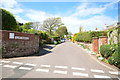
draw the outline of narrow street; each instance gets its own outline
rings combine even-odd
[[[2,77],[5,78],[114,78],[118,77],[118,76],[115,71],[109,69],[103,66],[93,59],[91,57],[88,53],[84,52],[86,51],[71,42],[66,42],[61,44],[60,44],[55,47],[51,52],[45,55],[39,56],[23,57],[11,59],[4,60],[0,61],[0,65],[2,68]]]

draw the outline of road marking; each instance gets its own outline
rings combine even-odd
[[[49,69],[36,69],[36,71],[47,72],[49,72]]]
[[[76,72],[73,72],[73,75],[80,76],[88,77],[88,74]]]
[[[18,69],[30,70],[33,68],[25,67],[21,67]]]
[[[73,70],[80,70],[85,71],[85,68],[82,68],[72,67]]]
[[[9,63],[11,61],[0,61],[1,62],[5,63]]]
[[[27,64],[24,65],[32,66],[36,66],[36,64],[25,63]]]
[[[95,78],[112,78],[108,76],[98,75],[94,75]]]
[[[91,69],[91,73],[92,72],[104,73],[104,71],[103,70]]]
[[[13,64],[19,64],[20,65],[24,63],[19,62],[13,62]]]
[[[55,66],[55,68],[62,68],[67,69],[69,67],[65,66]]]
[[[67,74],[67,71],[66,71],[54,70],[53,74],[54,73],[65,74]]]
[[[42,67],[50,67],[50,65],[39,65]]]
[[[120,72],[117,72],[109,71],[110,74],[120,75]]]
[[[8,65],[4,65],[3,67],[14,68],[18,67],[16,66]]]

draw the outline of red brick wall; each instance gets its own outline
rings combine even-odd
[[[92,46],[93,52],[97,53],[98,55],[98,38],[96,37],[97,38],[93,38],[93,41]]]
[[[3,31],[0,31],[0,34],[1,35],[0,38],[1,39],[2,36],[2,58],[3,57],[11,57],[24,56],[28,55],[33,54],[39,50],[39,36],[32,34],[18,32],[10,31],[3,30]],[[30,39],[17,39],[13,38],[15,39],[10,39],[9,37],[9,33],[14,33],[14,36],[26,37]],[[1,33],[2,32],[2,34]]]
[[[105,36],[100,36],[99,39],[99,54],[100,52],[100,47],[101,45],[105,45],[108,44],[108,38]]]

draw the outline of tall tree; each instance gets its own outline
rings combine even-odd
[[[60,25],[64,25],[63,24],[61,20],[61,18],[57,17],[59,18],[49,18],[44,21],[42,26],[42,30],[46,31],[48,34],[52,35],[52,34],[55,30],[56,28],[62,26]]]
[[[0,17],[2,20],[2,30],[10,30],[14,31],[18,28],[17,23],[15,18],[12,14],[7,11],[3,9],[0,9]],[[2,17],[1,15],[2,12]],[[1,26],[0,25],[0,27],[1,27]]]
[[[68,33],[66,26],[61,26],[60,28],[59,26],[55,33],[59,36],[63,38],[65,34],[66,36]]]
[[[82,32],[83,27],[81,25],[79,28],[79,33]]]
[[[33,29],[38,30],[40,30],[42,25],[40,22],[33,22]]]

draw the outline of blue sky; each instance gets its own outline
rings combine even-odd
[[[105,24],[109,25],[117,22],[118,12],[118,4],[115,0],[115,2],[18,2],[15,0],[7,0],[7,2],[4,0],[2,2],[2,3],[1,7],[11,12],[15,16],[16,20],[23,23],[31,21],[36,22],[36,21],[41,23],[46,19],[50,17],[61,17],[62,21],[66,26],[70,32],[75,33],[79,31],[79,27],[82,26],[83,26],[83,30],[95,30],[96,27],[100,30],[104,29],[104,24]]]

